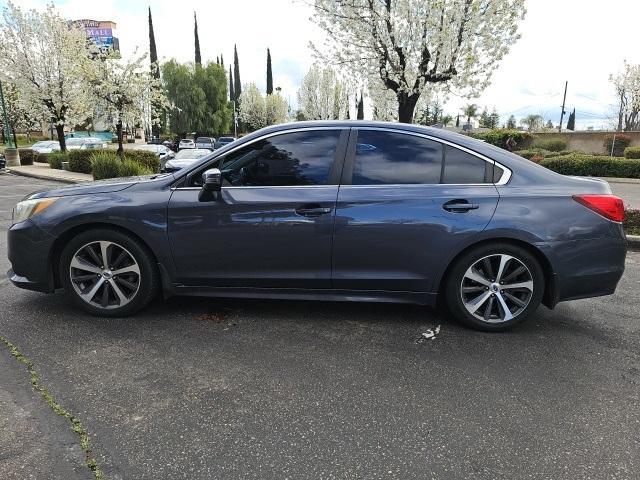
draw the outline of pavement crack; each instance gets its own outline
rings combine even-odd
[[[34,390],[38,392],[53,411],[56,414],[66,419],[70,422],[72,430],[78,437],[85,456],[85,464],[93,473],[96,480],[104,480],[104,475],[97,463],[91,446],[90,437],[86,429],[78,418],[56,401],[52,395],[42,383],[40,377],[33,364],[15,345],[2,335],[0,335],[0,340],[7,348],[12,356],[19,362],[25,365],[30,377],[30,381]]]

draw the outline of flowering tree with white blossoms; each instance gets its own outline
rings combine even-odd
[[[306,120],[336,120],[345,118],[348,107],[347,89],[345,83],[340,80],[333,69],[329,67],[325,68],[321,68],[313,64],[303,79],[298,94],[298,102],[301,112]]]
[[[636,65],[630,64],[625,61],[623,70],[619,74],[610,76],[610,79],[614,86],[618,100],[618,118],[617,129],[627,131],[638,130],[640,127],[640,65]]]
[[[423,91],[434,84],[447,84],[471,96],[477,96],[488,84],[492,73],[511,46],[519,37],[517,30],[518,22],[525,17],[524,0],[349,0],[349,1],[315,0],[313,19],[328,35],[323,49],[314,48],[318,56],[347,70],[356,78],[369,79],[374,75],[380,85],[396,95],[399,121],[411,123],[415,107]]]
[[[264,98],[259,89],[253,82],[243,86],[240,98],[239,120],[251,130],[256,130],[272,124],[282,123],[287,121],[288,105],[285,99],[278,93],[268,95]]]
[[[82,122],[92,114],[92,107],[87,83],[83,75],[83,68],[86,63],[91,61],[91,50],[84,31],[71,25],[58,15],[54,7],[50,5],[42,12],[34,10],[25,11],[9,1],[3,12],[3,22],[0,28],[0,77],[16,87],[25,103],[33,107],[38,106],[41,121],[54,121],[61,150],[66,151],[64,127]]]
[[[151,103],[158,106],[160,110],[171,107],[158,80],[151,74],[145,62],[147,57],[146,53],[128,60],[120,58],[118,54],[109,53],[98,58],[86,65],[85,75],[92,87],[92,94],[95,98],[104,108],[107,115],[112,121],[118,140],[118,154],[123,155],[123,125],[133,126],[137,123],[145,124],[145,115],[149,115]],[[161,120],[157,118],[151,121],[158,124]]]

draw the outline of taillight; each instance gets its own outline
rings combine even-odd
[[[574,195],[573,199],[586,207],[608,219],[617,222],[622,222],[625,216],[624,205],[622,199],[613,195],[592,195],[587,194],[583,195]]]

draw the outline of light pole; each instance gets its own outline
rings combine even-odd
[[[5,142],[8,148],[15,148],[10,133],[9,125],[4,98],[3,91],[2,83],[0,80],[0,100],[2,108],[5,139]]]

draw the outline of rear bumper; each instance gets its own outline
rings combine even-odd
[[[609,237],[600,239],[556,242],[546,245],[548,257],[550,257],[555,275],[555,300],[560,302],[577,299],[594,297],[613,294],[624,272],[627,247],[626,242],[623,238],[614,238]]]
[[[8,257],[12,267],[7,273],[8,278],[18,287],[47,293],[53,292],[54,288],[53,276],[49,256],[55,238],[42,230],[31,221],[27,221],[11,226],[7,233],[8,245]]]

